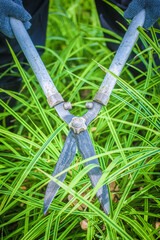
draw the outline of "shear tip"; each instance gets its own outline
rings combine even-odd
[[[44,205],[43,210],[43,211],[44,216],[47,212],[48,208],[49,207]]]
[[[109,211],[110,207],[109,197],[107,185],[104,185],[103,188],[103,193],[98,199],[102,208],[103,208],[103,211],[108,215],[109,215]]]
[[[105,209],[104,208],[104,212],[108,215],[109,215],[109,208]]]

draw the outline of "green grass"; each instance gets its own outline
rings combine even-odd
[[[107,106],[103,108],[98,116],[90,125],[88,129],[98,157],[103,173],[103,178],[100,184],[110,184],[111,188],[110,197],[111,195],[110,216],[105,215],[96,197],[92,198],[95,193],[86,174],[91,166],[84,168],[83,163],[92,159],[83,160],[78,151],[71,166],[67,171],[67,176],[64,183],[59,183],[61,187],[51,205],[47,214],[43,217],[43,201],[47,183],[52,179],[51,175],[64,144],[69,128],[58,116],[54,109],[50,109],[43,93],[32,71],[24,72],[11,49],[14,61],[8,68],[12,69],[16,64],[23,79],[20,93],[8,91],[8,94],[17,100],[16,106],[11,109],[8,104],[1,101],[0,104],[6,109],[0,115],[0,150],[0,217],[1,239],[20,239],[31,240],[35,239],[42,240],[56,239],[60,240],[67,239],[103,239],[107,240],[126,239],[158,240],[160,229],[156,229],[156,223],[160,222],[159,218],[160,194],[159,190],[160,182],[159,176],[160,132],[160,79],[159,68],[154,61],[153,56],[156,52],[160,56],[159,44],[155,34],[157,29],[151,28],[153,40],[148,37],[143,29],[139,29],[141,38],[147,48],[141,52],[137,45],[133,48],[137,56],[128,62],[117,82]],[[50,1],[50,7],[45,52],[42,57],[46,67],[58,90],[66,101],[71,101],[73,105],[72,113],[77,116],[81,116],[86,112],[85,105],[86,101],[92,100],[106,73],[96,63],[107,69],[113,59],[114,53],[107,49],[105,41],[111,41],[104,38],[99,22],[95,6],[93,1],[72,0],[68,2],[63,0],[58,1]],[[146,71],[137,70],[138,74],[135,78],[128,67],[136,69],[135,63],[141,61],[146,65]],[[88,219],[88,227],[86,231],[81,228],[80,221]],[[6,127],[6,117],[11,115],[13,118],[11,127]],[[69,202],[68,198],[69,193],[74,196]],[[117,43],[122,39],[115,35]],[[78,208],[84,204],[83,210]]]

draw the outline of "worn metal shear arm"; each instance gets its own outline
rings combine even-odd
[[[88,132],[87,127],[92,120],[97,116],[102,106],[106,105],[108,102],[113,89],[118,79],[109,72],[113,72],[117,76],[119,76],[125,64],[136,41],[139,33],[137,30],[138,26],[143,26],[145,18],[145,10],[142,10],[132,21],[118,49],[109,69],[101,85],[92,102],[86,104],[86,108],[88,108],[88,112],[81,117],[76,117],[69,112],[72,106],[68,103],[65,103],[62,97],[56,88],[45,67],[27,32],[24,27],[21,21],[11,18],[10,19],[12,29],[18,42],[37,78],[45,94],[50,107],[54,107],[58,114],[69,126],[70,130],[61,153],[54,170],[52,176],[55,176],[70,166],[75,156],[77,147],[84,160],[85,159],[95,156],[95,159],[85,163],[85,165],[91,164],[95,164],[98,166],[91,169],[88,174],[93,187],[95,187],[102,175],[102,172],[92,143]],[[53,181],[50,181],[47,187],[44,202],[44,214],[46,213],[59,188],[59,185]],[[104,185],[98,189],[96,195],[105,213],[109,215],[109,197],[107,185]],[[63,182],[67,174],[66,172],[57,177],[57,179]]]

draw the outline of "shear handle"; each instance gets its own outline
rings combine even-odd
[[[32,69],[36,77],[40,84],[50,106],[51,107],[52,107],[64,101],[62,97],[56,88],[42,61],[35,47],[22,22],[12,17],[10,17],[10,23],[15,36],[22,50]]]
[[[143,9],[134,17],[120,45],[112,62],[110,66],[109,71],[106,75],[99,89],[94,98],[94,102],[95,101],[105,106],[108,102],[113,89],[116,83],[117,79],[117,78],[113,76],[110,72],[112,72],[113,73],[117,76],[119,76],[131,52],[134,45],[137,40],[139,33],[137,29],[140,25],[142,27],[144,23],[145,19],[145,10]]]

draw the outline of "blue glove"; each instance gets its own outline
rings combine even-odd
[[[13,17],[23,22],[26,29],[29,29],[31,25],[29,21],[31,19],[31,15],[24,9],[22,2],[22,0],[0,0],[0,32],[10,38],[14,38],[14,33],[13,33],[11,28],[10,21],[9,17]]]
[[[151,27],[160,17],[160,0],[133,0],[129,5],[127,9],[124,14],[124,17],[128,19],[131,19],[136,15],[143,9],[147,10],[146,11],[146,15],[144,24],[144,28],[147,29]]]

